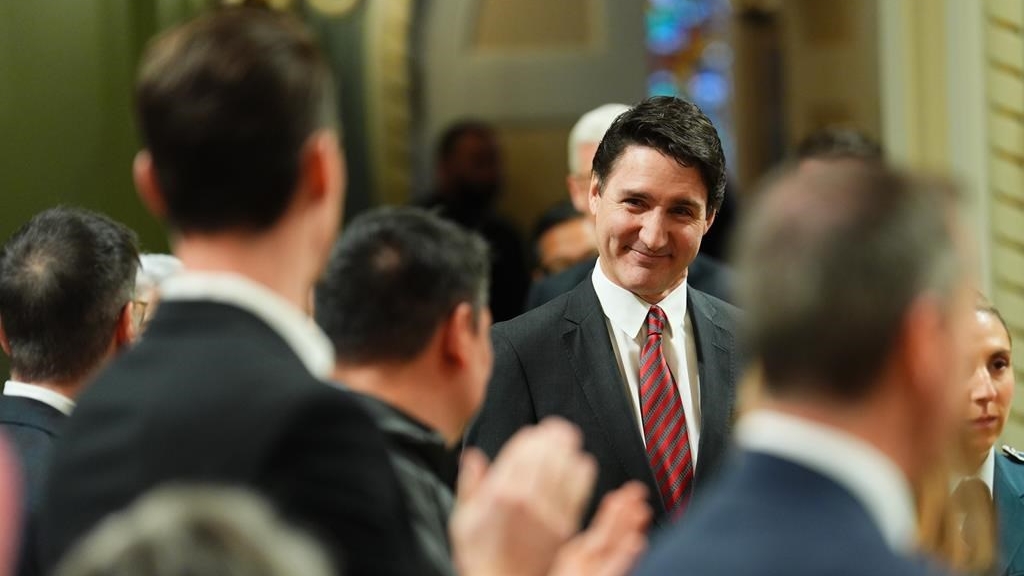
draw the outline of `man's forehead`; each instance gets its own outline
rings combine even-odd
[[[692,191],[694,187],[699,187],[706,201],[708,194],[702,175],[697,167],[683,164],[653,147],[631,145],[624,150],[615,161],[608,176],[608,182],[614,182],[617,188],[634,192],[643,192],[659,196],[663,196]],[[656,187],[651,186],[656,179],[660,185]]]

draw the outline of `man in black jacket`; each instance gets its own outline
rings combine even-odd
[[[399,487],[379,432],[353,395],[324,383],[334,365],[330,343],[303,311],[337,232],[346,177],[335,121],[332,81],[325,60],[309,35],[295,20],[264,9],[236,8],[214,12],[175,29],[157,39],[144,56],[137,84],[137,110],[144,149],[136,158],[134,176],[143,202],[174,231],[173,248],[187,270],[163,286],[162,304],[138,345],[115,361],[82,396],[55,451],[40,520],[40,545],[45,568],[49,568],[96,523],[158,485],[172,482],[246,485],[264,494],[288,518],[313,532],[348,575],[415,574],[422,568]]]
[[[357,392],[388,439],[393,462],[406,497],[415,534],[431,565],[421,575],[455,575],[448,529],[454,498],[447,482],[450,452],[482,402],[493,360],[489,329],[492,318],[487,304],[489,261],[487,245],[482,238],[419,208],[380,209],[360,216],[349,225],[332,254],[323,282],[316,288],[316,319],[336,346],[336,379]],[[593,539],[598,532],[617,534],[607,547],[603,565],[624,557],[626,567],[633,551],[621,545],[641,538],[647,516],[643,488],[637,484],[618,492],[609,502],[619,501],[627,511],[621,519],[606,519],[604,529],[580,537]],[[601,546],[577,547],[562,557],[578,556],[580,549],[601,549]]]

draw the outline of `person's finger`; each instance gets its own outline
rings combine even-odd
[[[456,494],[457,500],[471,499],[477,492],[487,473],[489,465],[487,457],[479,448],[469,447],[463,451],[459,471]]]
[[[548,417],[537,425],[520,430],[509,441],[496,459],[492,467],[492,474],[497,482],[506,483],[509,490],[555,497],[559,494],[552,494],[551,490],[559,490],[558,486],[564,473],[562,467],[573,458],[582,443],[582,434],[574,425],[560,418]]]
[[[646,502],[647,489],[641,482],[630,482],[603,498],[594,520],[589,528],[564,546],[552,576],[567,576],[571,574],[584,573],[594,576],[621,576],[629,571],[646,548],[646,528],[653,516]]]
[[[597,474],[597,467],[594,458],[582,451],[583,437],[578,427],[560,418],[548,417],[537,426],[536,449],[539,460],[530,477],[526,480],[532,492],[541,495],[548,501],[542,509],[552,526],[557,526],[567,537],[577,531],[584,507],[589,500]]]
[[[561,492],[559,496],[561,511],[573,532],[579,530],[584,510],[590,501],[597,478],[598,472],[598,466],[594,457],[584,452],[580,452],[571,458],[572,462],[566,469],[560,480]]]

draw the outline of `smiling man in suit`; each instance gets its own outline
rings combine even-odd
[[[517,429],[552,414],[574,421],[583,430],[586,449],[596,457],[601,471],[590,511],[603,495],[634,478],[647,484],[658,521],[683,512],[695,490],[699,494],[725,453],[731,424],[736,380],[742,365],[732,337],[739,315],[733,306],[687,286],[687,271],[724,198],[725,162],[718,134],[708,118],[694,105],[669,96],[648,99],[617,118],[596,150],[588,200],[595,222],[600,257],[591,277],[573,290],[516,319],[493,327],[495,369],[483,410],[467,435],[467,444],[478,446],[493,456]]]

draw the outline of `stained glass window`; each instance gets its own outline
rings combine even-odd
[[[647,90],[649,95],[675,95],[696,103],[711,119],[718,129],[727,156],[732,160],[734,147],[730,109],[732,86],[730,74],[733,56],[728,40],[730,9],[728,0],[647,0],[646,17],[646,35],[649,72]]]

